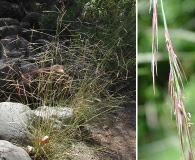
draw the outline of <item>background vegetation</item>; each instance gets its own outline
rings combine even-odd
[[[152,14],[149,14],[149,1],[138,0],[138,5],[138,75],[138,98],[139,102],[138,107],[138,145],[139,159],[144,160],[153,160],[181,159],[182,155],[179,138],[176,130],[172,107],[168,100],[167,94],[168,92],[168,84],[169,66],[167,53],[165,43],[161,10],[158,10],[159,22],[159,46],[158,75],[156,78],[156,95],[153,94],[152,84],[151,63],[152,56],[151,51],[152,50],[151,45],[152,43],[151,34]],[[194,43],[195,33],[194,19],[195,11],[195,2],[191,0],[174,0],[170,1],[164,1],[165,15],[166,13],[168,27],[173,44],[181,61],[188,79],[188,81],[185,85],[184,95],[185,97],[185,104],[187,111],[191,113],[192,118],[192,122],[195,122],[195,112],[193,108],[195,87],[194,83],[195,75],[194,73],[195,69],[195,47]]]
[[[50,44],[49,50],[47,52],[46,61],[51,60],[57,63],[68,65],[75,65],[71,70],[82,70],[82,75],[70,73],[80,79],[81,83],[82,78],[86,78],[86,69],[93,71],[99,71],[99,76],[109,79],[111,83],[107,85],[107,89],[118,94],[118,91],[125,93],[129,96],[129,92],[135,89],[135,85],[131,85],[135,82],[135,61],[136,63],[135,54],[135,26],[135,0],[122,0],[118,1],[112,0],[101,1],[103,0],[95,1],[96,0],[85,1],[76,0],[72,1],[66,0],[58,1],[52,5],[48,6],[41,5],[41,3],[34,3],[34,8],[38,12],[42,12],[44,16],[41,16],[39,21],[40,31],[46,32],[54,35],[56,43],[55,44]],[[67,50],[61,50],[61,46],[65,46]],[[89,72],[88,76],[92,76]]]

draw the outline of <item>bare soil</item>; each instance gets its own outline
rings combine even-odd
[[[104,149],[97,153],[100,158],[100,159],[109,160],[135,160],[136,158],[136,107],[135,102],[133,103],[125,103],[121,105],[121,109],[117,112],[113,113],[110,113],[107,118],[111,121],[110,122],[101,126],[92,129],[92,137],[98,141]]]
[[[135,102],[129,102],[121,105],[120,109],[111,113],[106,114],[105,120],[100,119],[94,123],[90,125],[88,129],[84,129],[87,133],[83,137],[91,137],[76,144],[72,148],[72,160],[136,160],[136,107]]]

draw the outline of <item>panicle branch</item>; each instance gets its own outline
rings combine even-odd
[[[153,10],[152,25],[152,50],[153,56],[151,66],[152,75],[153,79],[153,89],[155,95],[155,73],[157,76],[157,56],[156,56],[158,52],[158,21],[157,6],[157,0],[153,0]],[[151,4],[152,6],[152,3]]]

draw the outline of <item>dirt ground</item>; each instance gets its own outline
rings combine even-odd
[[[105,118],[107,120],[103,121],[101,118],[99,122],[94,122],[98,125],[96,125],[92,127],[91,125],[87,131],[91,132],[86,134],[91,137],[87,144],[85,143],[78,143],[73,146],[72,150],[73,155],[72,159],[75,160],[135,160],[136,158],[136,109],[135,100],[134,102],[130,102],[120,105],[121,109],[116,112],[108,113]]]
[[[125,103],[121,105],[122,109],[118,112],[109,114],[107,118],[111,120],[111,123],[102,125],[101,127],[94,128],[92,131],[92,135],[101,145],[105,147],[104,151],[100,151],[98,155],[103,159],[108,160],[135,160],[136,158],[136,107],[135,102],[130,102],[132,103]]]

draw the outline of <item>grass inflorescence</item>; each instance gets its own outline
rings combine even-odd
[[[163,20],[164,24],[164,31],[165,35],[166,47],[168,52],[170,68],[168,87],[168,92],[170,96],[170,98],[173,104],[173,108],[174,114],[176,120],[176,124],[178,132],[180,139],[182,150],[186,158],[187,156],[189,160],[194,159],[194,151],[193,140],[191,130],[192,124],[190,120],[190,113],[187,112],[185,106],[184,107],[183,88],[184,88],[183,83],[183,79],[187,80],[185,74],[184,70],[178,57],[176,51],[173,46],[168,30],[163,4],[163,0],[160,0],[161,7]],[[158,51],[158,26],[157,28],[158,20],[158,15],[157,8],[158,8],[157,4],[158,4],[157,0],[153,0],[152,2],[151,0],[151,5],[153,5],[153,9],[152,30],[152,49],[153,55],[152,66],[153,86],[155,85],[155,69],[157,73],[157,70],[156,54]],[[187,149],[188,154],[186,156],[186,147]],[[186,146],[187,143],[187,148]]]

